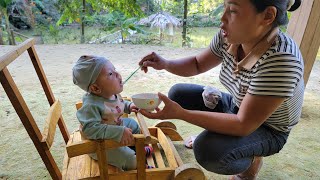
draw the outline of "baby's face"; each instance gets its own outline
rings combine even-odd
[[[101,88],[101,95],[104,97],[110,97],[115,94],[121,93],[123,90],[122,78],[120,74],[116,71],[114,66],[113,65],[110,61],[107,61],[107,62],[103,68],[102,69],[95,83],[96,84]]]

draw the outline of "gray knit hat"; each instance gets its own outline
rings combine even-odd
[[[78,86],[85,91],[88,92],[89,88],[90,85],[95,82],[103,67],[107,62],[108,61],[107,59],[103,57],[93,56],[89,56],[85,55],[80,57],[73,67],[73,74],[72,72],[73,78],[73,83]]]

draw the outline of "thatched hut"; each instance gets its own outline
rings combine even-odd
[[[138,22],[139,24],[150,25],[151,29],[153,27],[157,27],[159,28],[160,40],[162,40],[163,34],[164,29],[168,28],[169,32],[169,36],[173,36],[174,34],[174,27],[177,27],[181,25],[181,23],[179,19],[173,16],[166,12],[165,12],[162,11],[155,14],[153,14],[147,17],[142,19]]]

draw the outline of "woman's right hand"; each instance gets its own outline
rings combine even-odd
[[[139,63],[140,66],[142,66],[141,68],[146,74],[148,70],[148,67],[151,67],[157,70],[160,70],[165,69],[166,66],[168,61],[159,55],[154,52],[153,52],[142,58],[142,59]]]
[[[132,134],[132,130],[129,128],[125,128],[120,142],[121,145],[126,145],[133,144],[134,142],[134,138]]]

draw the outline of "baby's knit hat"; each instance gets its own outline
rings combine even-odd
[[[108,61],[106,58],[97,56],[86,56],[86,55],[80,57],[73,67],[73,74],[72,72],[73,78],[73,83],[78,86],[85,91],[88,92],[89,88],[90,85],[95,82],[103,67],[107,62]]]

